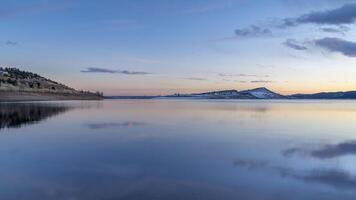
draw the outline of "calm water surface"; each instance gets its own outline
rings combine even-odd
[[[190,200],[211,200],[248,199],[254,200],[285,199],[356,199],[356,101],[282,101],[156,100],[108,100],[100,102],[80,102],[6,103],[0,104],[0,199],[9,200],[115,200],[119,199]]]

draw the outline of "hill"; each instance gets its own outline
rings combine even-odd
[[[49,100],[84,99],[103,99],[102,93],[97,92],[95,93],[87,91],[79,91],[65,85],[31,72],[23,71],[19,69],[15,68],[0,68],[0,101],[23,100]]]
[[[261,88],[257,88],[249,90],[240,91],[234,90],[227,90],[208,92],[204,93],[190,94],[177,94],[166,96],[167,97],[184,97],[193,98],[214,99],[279,99],[288,98],[284,96],[267,89],[268,88],[262,87]]]

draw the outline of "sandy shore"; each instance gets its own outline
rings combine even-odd
[[[8,92],[0,91],[0,102],[13,101],[45,101],[66,100],[102,100],[103,98],[99,96],[88,94],[64,94],[46,93],[42,93],[22,92]]]

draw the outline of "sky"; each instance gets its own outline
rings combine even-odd
[[[182,0],[60,0],[0,0],[0,67],[15,67],[40,74],[75,88],[94,91],[102,91],[106,95],[162,95],[176,93],[187,93],[229,89],[241,90],[262,87],[284,94],[356,90],[356,0]]]

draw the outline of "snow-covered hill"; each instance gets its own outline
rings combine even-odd
[[[208,92],[204,93],[192,94],[178,94],[167,96],[168,97],[183,97],[188,98],[219,99],[276,99],[285,98],[285,97],[281,95],[271,91],[266,88],[262,87],[263,88],[258,88],[250,90],[241,91],[233,90],[227,90]]]
[[[283,98],[285,97],[281,95],[272,91],[271,91],[264,87],[260,87],[262,88],[258,88],[250,90],[241,91],[240,93],[244,94],[248,94],[257,98],[258,99],[278,99]]]

